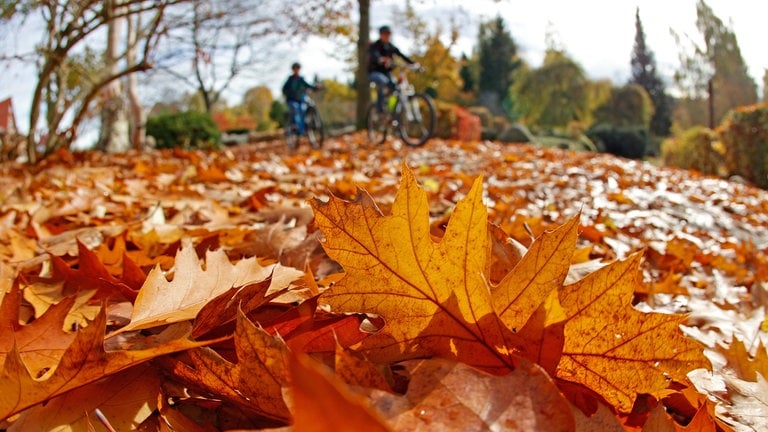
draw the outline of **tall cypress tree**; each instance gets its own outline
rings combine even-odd
[[[643,87],[649,95],[654,105],[654,113],[650,125],[650,130],[654,135],[661,136],[669,135],[672,115],[671,100],[667,93],[663,82],[658,76],[654,54],[646,44],[645,35],[639,13],[639,8],[637,8],[635,24],[636,30],[635,38],[631,60],[632,77],[629,81]]]
[[[512,72],[521,65],[517,53],[517,45],[508,30],[502,17],[498,16],[489,22],[481,24],[479,34],[479,72],[478,87],[481,101],[485,101],[492,111],[501,111],[501,103],[509,101],[509,90],[512,83]],[[511,107],[507,107],[508,112]]]
[[[471,61],[466,55],[467,54],[462,54],[460,63],[461,65],[459,73],[463,83],[461,91],[466,92],[473,92],[476,88],[476,84],[474,74],[472,70]]]

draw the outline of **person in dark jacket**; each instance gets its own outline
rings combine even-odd
[[[391,42],[391,30],[389,26],[383,26],[379,28],[379,39],[369,46],[369,80],[376,85],[377,93],[377,98],[376,105],[379,112],[383,112],[384,104],[385,88],[392,92],[395,87],[395,83],[391,73],[394,68],[394,56],[398,56],[409,64],[415,64],[415,62],[405,55],[395,46]]]
[[[305,121],[306,107],[305,98],[307,89],[318,90],[319,87],[308,83],[300,74],[301,65],[298,63],[292,63],[292,73],[285,82],[282,88],[282,92],[286,100],[289,111],[291,122],[296,125],[298,134],[303,136],[305,128]]]

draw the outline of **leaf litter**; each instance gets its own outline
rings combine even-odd
[[[321,391],[355,412],[355,424],[380,429],[438,430],[460,412],[481,430],[536,428],[536,411],[562,404],[565,430],[606,430],[616,428],[707,426],[722,430],[760,430],[768,412],[765,402],[768,217],[768,196],[761,190],[688,172],[603,155],[488,142],[462,143],[435,139],[422,148],[407,148],[394,141],[373,149],[359,133],[330,139],[324,149],[289,152],[277,141],[207,152],[175,150],[114,155],[57,153],[33,169],[12,164],[0,165],[0,181],[10,186],[0,198],[0,268],[5,332],[2,388],[24,388],[24,394],[3,395],[4,427],[24,428],[56,401],[93,400],[103,377],[118,381],[141,366],[151,371],[136,389],[136,403],[100,408],[115,425],[159,430],[161,424],[224,430],[313,424],[323,410],[303,410],[293,403]],[[446,386],[420,390],[419,382],[453,374],[484,383],[484,393]],[[533,389],[514,406],[498,387],[511,378]],[[504,409],[523,410],[521,403],[533,408],[519,424],[502,423]],[[260,363],[274,384],[262,395],[252,381]],[[74,431],[91,425],[79,412],[61,418]],[[100,404],[82,402],[87,420]],[[34,290],[45,293],[45,303],[35,304]],[[318,380],[315,389],[291,379]],[[358,293],[356,301],[344,300],[345,292]],[[34,335],[44,330],[51,343]],[[237,293],[257,293],[254,301]]]

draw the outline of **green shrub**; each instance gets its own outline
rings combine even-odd
[[[685,169],[694,169],[709,175],[719,175],[722,170],[722,150],[717,144],[717,134],[710,129],[703,126],[696,126],[685,131],[681,135],[664,140],[661,145],[661,154],[663,162],[667,165],[676,166]]]
[[[277,123],[278,127],[282,128],[285,126],[288,113],[288,108],[285,103],[275,99],[272,103],[269,113],[270,119]]]
[[[184,112],[163,114],[149,118],[147,122],[146,133],[154,138],[157,148],[185,148],[189,149],[204,148],[218,148],[221,140],[221,135],[210,115],[206,113],[188,111]]]
[[[648,129],[654,110],[653,102],[645,89],[637,84],[631,83],[621,87],[615,87],[611,89],[611,94],[608,100],[595,110],[595,122],[599,124],[609,124],[624,128],[641,126]]]
[[[761,103],[737,108],[728,113],[718,129],[721,141],[725,151],[725,159],[726,169],[730,175],[738,175],[751,182],[763,188],[768,188],[768,103]]]
[[[642,127],[618,127],[608,124],[598,124],[586,131],[587,137],[596,144],[598,149],[615,155],[628,158],[639,159],[644,157],[649,137],[648,131]]]

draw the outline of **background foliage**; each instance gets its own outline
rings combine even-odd
[[[157,148],[182,148],[191,149],[218,148],[220,141],[220,133],[212,118],[208,113],[192,111],[174,113],[165,113],[150,118],[147,123],[147,134],[155,139]]]

